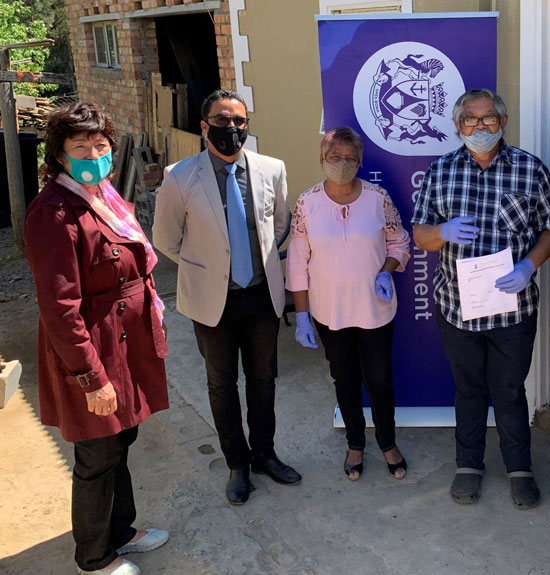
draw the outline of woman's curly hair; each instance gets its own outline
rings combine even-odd
[[[81,133],[91,135],[101,133],[108,139],[114,153],[119,148],[116,140],[114,127],[111,119],[104,111],[102,107],[93,102],[86,102],[77,102],[57,109],[49,115],[45,137],[45,154],[44,163],[40,169],[40,175],[43,183],[55,178],[65,170],[59,159],[63,153],[64,142],[68,138],[73,138]]]

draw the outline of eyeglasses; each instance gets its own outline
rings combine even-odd
[[[222,114],[218,114],[216,115],[207,117],[208,120],[213,120],[213,126],[224,128],[229,126],[232,121],[235,128],[242,129],[248,125],[249,119],[248,117],[234,116],[230,116]]]
[[[331,156],[326,156],[325,159],[329,164],[335,164],[345,160],[346,161],[353,164],[358,164],[359,160],[356,158],[349,157]]]
[[[461,123],[466,127],[477,127],[480,120],[484,126],[494,126],[498,124],[500,119],[499,116],[487,116],[479,118],[475,117],[465,117],[461,119]]]

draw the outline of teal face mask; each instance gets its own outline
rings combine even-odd
[[[65,153],[64,154],[70,164],[69,173],[73,179],[82,184],[91,185],[96,185],[102,181],[110,172],[112,164],[112,151],[110,151],[96,160],[82,159],[76,159],[69,156]]]

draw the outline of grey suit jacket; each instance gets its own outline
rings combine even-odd
[[[230,248],[226,219],[213,167],[207,150],[199,154],[183,160],[165,169],[163,182],[157,193],[153,233],[153,242],[155,247],[178,264],[177,310],[194,320],[209,326],[216,326],[221,317],[227,297],[230,268]],[[253,196],[256,225],[264,267],[275,312],[280,317],[284,307],[284,284],[277,246],[287,228],[289,216],[285,166],[281,160],[245,151],[248,167],[248,175]]]

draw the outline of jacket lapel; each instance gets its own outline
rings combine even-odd
[[[255,218],[257,227],[258,237],[262,237],[264,218],[264,184],[263,173],[254,156],[250,154],[245,150],[245,155],[247,160],[248,172],[248,176],[251,188],[253,198]]]
[[[64,197],[65,197],[76,213],[81,215],[87,212],[92,214],[93,221],[95,221],[100,232],[104,236],[112,243],[136,243],[135,240],[129,239],[117,234],[93,211],[88,203],[82,198],[56,182],[54,182],[55,188],[58,193]],[[129,209],[134,213],[133,207],[130,203]]]
[[[212,208],[218,222],[228,242],[229,240],[226,218],[217,182],[211,160],[210,160],[207,149],[200,154],[198,168],[198,174],[203,188]]]

